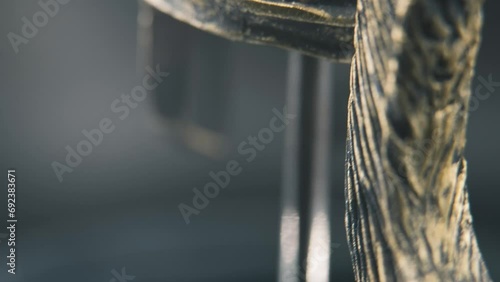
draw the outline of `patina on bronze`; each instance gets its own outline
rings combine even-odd
[[[277,46],[297,50],[310,55],[322,57],[338,62],[349,63],[354,50],[352,46],[354,29],[355,1],[347,0],[284,1],[270,0],[146,0],[147,3],[179,20],[201,29],[233,40]]]

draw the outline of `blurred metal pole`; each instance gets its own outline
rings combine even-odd
[[[332,187],[331,175],[334,143],[333,138],[334,103],[333,86],[333,64],[325,60],[320,60],[318,67],[318,72],[316,76],[317,82],[314,116],[313,126],[314,130],[312,145],[312,170],[310,183],[311,187],[309,205],[309,216],[307,256],[307,272],[306,281],[325,282],[329,281],[330,275],[331,240],[330,191]]]
[[[333,119],[332,64],[310,57],[291,52],[289,56],[287,100],[287,108],[288,112],[297,116],[294,123],[291,123],[287,129],[285,144],[285,152],[283,170],[282,207],[280,234],[279,268],[278,281],[295,282],[300,281],[323,282],[329,281],[330,267],[330,195],[329,191],[331,184],[330,178]]]

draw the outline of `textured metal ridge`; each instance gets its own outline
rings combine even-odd
[[[297,50],[307,54],[330,59],[339,62],[349,63],[354,50],[352,43],[353,39],[354,29],[355,1],[294,1],[244,0],[144,0],[155,8],[195,27],[224,37],[233,40],[270,45]]]

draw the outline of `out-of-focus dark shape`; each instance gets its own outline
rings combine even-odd
[[[226,48],[221,48],[221,42],[214,37],[193,28],[161,12],[146,4],[142,4],[139,14],[139,32],[138,39],[141,51],[138,65],[142,70],[144,66],[155,66],[159,64],[170,72],[169,82],[162,84],[152,92],[155,101],[155,105],[166,130],[172,132],[171,136],[179,140],[189,148],[204,155],[215,158],[223,156],[225,145],[224,128],[228,95],[226,76],[227,64]]]

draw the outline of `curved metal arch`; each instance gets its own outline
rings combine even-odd
[[[293,1],[259,0],[146,0],[146,2],[159,10],[195,27],[218,35],[233,40],[276,46],[300,51],[307,54],[325,58],[338,62],[349,63],[354,52],[353,43],[355,6],[356,2],[349,0]]]

